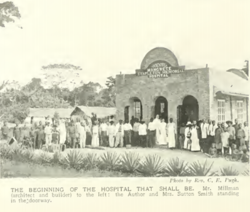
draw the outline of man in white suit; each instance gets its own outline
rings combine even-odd
[[[116,137],[115,146],[116,148],[119,144],[122,149],[123,145],[123,141],[124,133],[124,128],[123,121],[121,120],[119,120],[119,122],[116,126]]]

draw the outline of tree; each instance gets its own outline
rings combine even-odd
[[[0,25],[1,27],[5,27],[5,23],[15,22],[16,20],[21,18],[21,15],[19,11],[18,7],[17,7],[12,3],[14,2],[7,1],[9,2],[0,3]]]
[[[111,76],[107,78],[105,85],[110,89],[114,88],[116,81],[114,77]]]
[[[70,90],[72,90],[77,87],[77,84],[80,84],[80,80],[81,81],[79,72],[83,69],[79,66],[75,66],[71,64],[51,64],[53,65],[44,66],[42,67],[44,79],[44,85],[53,90],[53,95],[55,99],[56,97],[56,92],[58,89],[67,88]]]
[[[114,77],[111,76],[107,78],[106,85],[108,88],[108,92],[105,92],[105,94],[109,96],[110,100],[110,104],[114,106],[115,106],[116,102],[115,103],[116,96],[116,92],[115,87],[116,81]],[[105,97],[104,95],[104,98],[108,98],[107,96]]]
[[[78,101],[80,105],[95,106],[96,96],[97,98],[98,93],[102,90],[102,86],[98,83],[90,82],[86,84],[84,84],[80,87],[79,92],[77,96]]]
[[[25,86],[20,90],[20,92],[23,96],[23,97],[27,99],[28,101],[29,102],[32,96],[38,92],[40,90],[44,88],[41,86],[41,82],[42,82],[40,78],[32,78],[32,81]]]

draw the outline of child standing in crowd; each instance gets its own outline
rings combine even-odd
[[[115,137],[116,127],[114,126],[114,122],[112,121],[111,120],[110,124],[107,129],[107,134],[109,138],[109,147],[113,148],[114,146]]]
[[[146,141],[147,133],[147,126],[144,121],[141,121],[141,124],[139,126],[139,132],[140,142],[140,146],[145,147],[147,147]]]
[[[116,126],[116,136],[115,147],[116,147],[119,145],[122,149],[123,145],[124,129],[124,128],[122,119],[121,121],[120,119],[119,122]]]
[[[223,126],[223,132],[221,133],[222,149],[222,154],[224,155],[228,155],[229,153],[229,136],[230,136],[229,132],[228,132],[226,127],[225,124],[221,125]]]
[[[153,147],[155,146],[155,142],[156,130],[153,120],[153,118],[151,118],[149,123],[148,126],[148,142],[147,146],[152,148]]]

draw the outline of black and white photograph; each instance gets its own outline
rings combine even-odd
[[[111,0],[102,1],[68,0],[0,0],[0,158],[0,178],[145,178],[194,177],[249,176],[249,84],[250,34],[249,25],[250,15],[247,1],[200,1],[196,0],[182,1],[158,0],[154,1],[130,0],[125,1]]]

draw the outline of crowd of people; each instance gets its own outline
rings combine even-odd
[[[231,120],[224,123],[218,123],[208,120],[195,121],[184,123],[178,129],[172,117],[168,123],[158,115],[153,119],[147,124],[142,120],[132,117],[132,120],[120,120],[116,123],[113,116],[108,119],[98,119],[93,113],[91,120],[69,119],[62,119],[54,120],[47,116],[44,124],[40,121],[39,123],[31,121],[29,127],[25,124],[21,129],[17,123],[13,130],[13,137],[16,141],[33,148],[40,149],[44,146],[49,146],[52,144],[58,144],[60,149],[69,148],[83,148],[87,145],[94,147],[102,146],[114,148],[130,146],[138,147],[151,148],[157,145],[163,145],[170,149],[176,148],[196,152],[200,151],[211,157],[216,157],[221,155],[236,154],[246,154],[249,150],[249,131],[247,123],[242,124],[236,119],[234,125]],[[2,135],[4,139],[8,139],[9,129],[6,122],[2,128]]]

